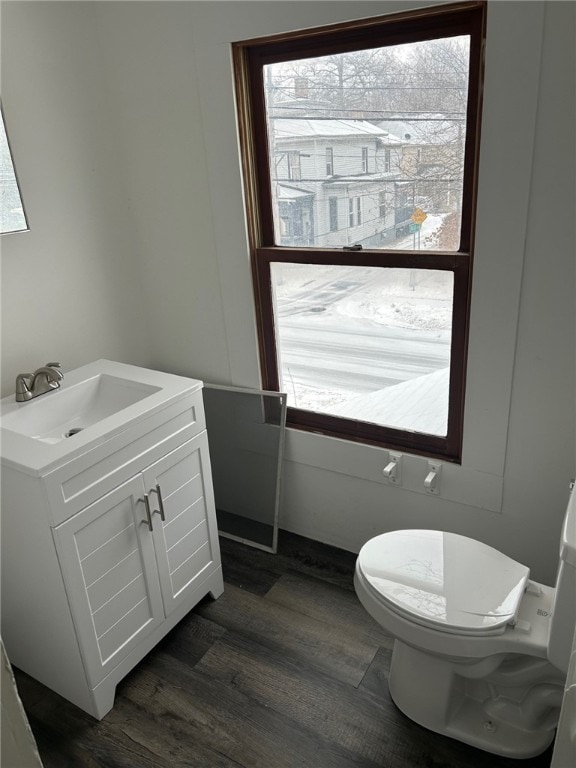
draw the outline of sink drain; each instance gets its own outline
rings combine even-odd
[[[65,433],[65,437],[67,438],[71,437],[76,434],[77,434],[83,430],[83,427],[74,427],[76,428],[72,428]]]

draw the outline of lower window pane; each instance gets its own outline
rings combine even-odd
[[[274,294],[280,388],[288,394],[288,406],[369,423],[445,437],[447,430],[453,287],[453,274],[449,271],[393,268],[311,265],[275,262],[270,265]]]

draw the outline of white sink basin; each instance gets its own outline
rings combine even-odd
[[[67,388],[61,388],[28,402],[17,411],[6,415],[2,420],[2,428],[51,444],[57,443],[63,439],[75,437],[83,430],[118,412],[160,390],[160,387],[128,380],[102,373]]]
[[[31,474],[43,474],[79,454],[89,450],[164,408],[171,402],[201,388],[202,383],[197,380],[105,360],[100,360],[64,374],[60,388],[23,403],[16,403],[14,394],[0,401],[1,463]]]

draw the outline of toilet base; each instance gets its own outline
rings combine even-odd
[[[553,740],[559,715],[563,692],[563,676],[546,660],[518,655],[502,654],[479,660],[450,659],[427,654],[395,639],[389,678],[389,688],[392,699],[404,714],[419,725],[497,755],[516,758],[534,757],[544,752]]]

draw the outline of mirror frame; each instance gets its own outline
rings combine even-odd
[[[25,232],[30,230],[28,218],[22,197],[21,189],[15,167],[12,151],[4,117],[3,107],[0,101],[0,170],[1,174],[0,181],[1,186],[0,193],[0,235]],[[11,189],[12,192],[16,192],[22,211],[22,225],[4,228],[6,219],[8,218],[8,212],[4,210],[5,198],[5,189]],[[6,166],[1,161],[4,153],[6,156]]]

